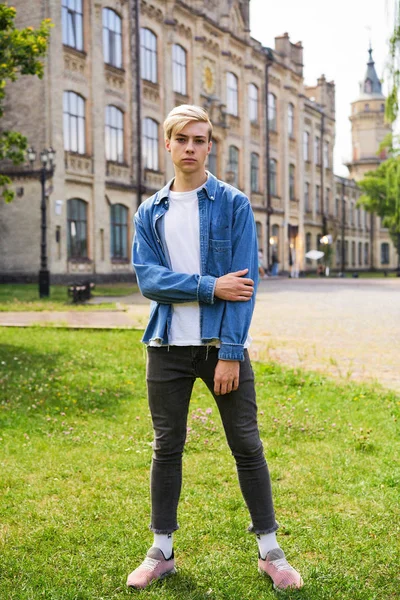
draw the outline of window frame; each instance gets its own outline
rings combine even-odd
[[[145,169],[157,172],[159,171],[159,123],[150,117],[144,117],[143,124],[143,163]],[[152,134],[155,132],[156,134],[153,138]]]
[[[185,48],[179,44],[173,44],[172,53],[173,77],[173,91],[182,95],[187,96],[187,52]],[[182,62],[179,60],[183,58]]]
[[[257,193],[260,191],[259,182],[259,173],[260,157],[258,153],[252,152],[250,161],[251,163],[250,168],[250,172],[251,178],[250,176],[251,192],[253,193]]]
[[[128,234],[129,212],[128,207],[120,203],[111,204],[110,209],[110,255],[112,260],[128,260]],[[120,218],[123,214],[124,219]]]
[[[67,254],[68,260],[73,260],[88,259],[88,203],[84,200],[80,198],[71,198],[67,200]],[[77,237],[77,240],[73,244],[72,237]],[[76,215],[73,214],[75,206],[76,208]],[[84,236],[78,234],[83,231]],[[71,235],[74,228],[75,234]],[[83,210],[83,214],[81,214],[81,209]]]
[[[123,69],[123,49],[122,30],[123,22],[121,16],[113,9],[109,7],[103,7],[102,11],[103,23],[103,56],[105,64],[106,64],[119,69]],[[119,26],[119,30],[112,28],[114,24]],[[113,18],[113,23],[110,22]]]
[[[227,99],[227,114],[232,115],[230,116],[238,117],[238,104],[239,88],[238,77],[232,72],[228,70],[226,79]]]
[[[295,108],[294,104],[290,102],[288,105],[288,134],[291,139],[295,139]]]
[[[83,0],[62,0],[62,35],[63,45],[67,46],[81,52],[85,51],[84,50],[83,12]],[[72,34],[73,40],[71,44],[71,27],[72,29]],[[69,7],[73,4],[74,8]]]
[[[239,167],[240,153],[239,148],[233,145],[230,145],[228,150],[229,154],[229,170],[235,175],[232,181],[232,185],[237,188],[239,187]]]
[[[123,111],[114,105],[107,105],[105,111],[105,147],[106,161],[115,162],[119,164],[124,164],[125,157],[124,144],[125,139],[124,136],[124,126],[125,116]],[[114,116],[117,120],[120,119],[119,123],[114,123]],[[115,139],[115,144],[113,144],[113,139]]]
[[[276,132],[277,130],[277,99],[276,95],[269,91],[268,96],[268,113],[269,127],[270,131],[272,131]]]
[[[141,71],[140,75],[143,80],[148,81],[154,84],[158,84],[158,39],[156,34],[150,29],[146,27],[142,27],[140,30],[140,67]],[[155,43],[152,45],[149,43],[150,41]]]
[[[249,114],[249,119],[251,123],[255,124],[259,122],[259,88],[253,83],[248,84],[248,92]]]
[[[86,155],[86,101],[84,97],[77,93],[71,90],[65,90],[63,93],[63,124],[64,150],[78,154]],[[74,103],[76,108],[75,113],[73,112],[74,108]]]

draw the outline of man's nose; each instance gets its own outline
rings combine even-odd
[[[186,150],[188,152],[193,152],[194,150],[194,145],[193,141],[189,139],[187,143]]]

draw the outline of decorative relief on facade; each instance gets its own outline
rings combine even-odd
[[[177,23],[176,28],[177,33],[181,36],[187,38],[185,39],[191,40],[192,38],[192,32],[190,28],[186,26],[182,23]]]
[[[108,179],[115,181],[129,184],[131,182],[130,175],[130,168],[129,166],[116,163],[112,162],[107,162],[106,173]]]
[[[157,172],[148,170],[145,169],[145,185],[151,189],[159,189],[163,187],[165,183],[165,181],[164,174],[162,173]]]
[[[259,138],[260,136],[260,124],[258,123],[251,123],[251,136],[253,140]]]
[[[124,89],[125,81],[125,77],[123,73],[107,65],[105,68],[105,72],[106,84],[110,90],[115,90],[120,91]]]
[[[80,81],[85,80],[86,76],[86,62],[85,57],[78,54],[68,49],[69,50],[64,49],[64,65],[65,73],[66,77],[73,78],[73,76]]]
[[[92,273],[93,271],[93,266],[92,261],[78,262],[73,261],[69,261],[68,264],[68,271],[72,273]]]
[[[157,103],[160,101],[159,87],[156,85],[149,82],[143,80],[142,83],[143,98],[152,102]]]
[[[201,44],[203,47],[205,49],[216,56],[220,56],[220,48],[219,43],[205,36],[196,36],[194,39],[197,44]]]
[[[65,168],[66,172],[70,174],[88,176],[92,177],[93,173],[93,162],[91,157],[86,156],[68,152],[65,152]]]
[[[149,17],[149,19],[157,21],[158,23],[162,24],[164,20],[164,16],[161,10],[157,8],[153,5],[143,0],[142,1],[140,5],[140,9],[141,15],[145,15],[145,16]]]
[[[202,77],[203,89],[206,93],[210,95],[215,92],[216,84],[216,73],[215,64],[207,59],[203,59]]]

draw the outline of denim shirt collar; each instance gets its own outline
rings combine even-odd
[[[206,193],[209,199],[213,201],[214,200],[217,187],[218,183],[216,177],[209,172],[207,172],[208,176],[207,180],[202,188]],[[155,202],[156,205],[160,204],[163,199],[168,198],[170,189],[174,181],[174,177],[161,189]]]

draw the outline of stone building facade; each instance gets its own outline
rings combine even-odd
[[[24,78],[9,86],[7,112],[1,126],[14,127],[23,132],[38,151],[51,145],[56,152],[56,171],[47,184],[47,253],[52,280],[130,278],[132,273],[129,261],[133,215],[139,202],[158,190],[174,173],[164,146],[162,124],[164,116],[177,104],[194,103],[207,107],[214,125],[213,144],[208,167],[211,172],[243,190],[251,200],[257,224],[259,243],[266,260],[278,259],[281,271],[316,269],[303,258],[306,250],[318,247],[321,234],[332,232],[336,241],[338,224],[333,159],[335,136],[335,87],[322,76],[313,88],[305,86],[303,76],[303,49],[301,43],[292,43],[287,33],[276,38],[274,49],[267,49],[250,36],[248,0],[29,0],[15,0],[18,26],[38,25],[46,17],[54,21],[44,79]],[[35,278],[39,269],[40,247],[40,184],[29,168],[14,174],[16,197],[11,205],[0,205],[0,276],[4,279]]]

